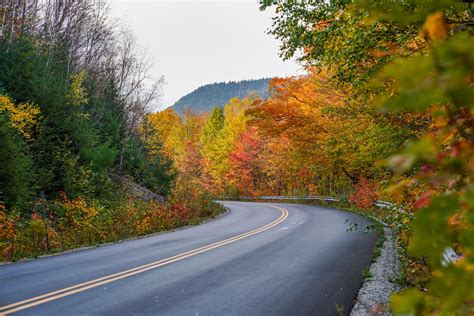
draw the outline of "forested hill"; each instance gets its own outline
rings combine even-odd
[[[174,110],[178,113],[182,114],[187,108],[197,113],[207,112],[217,106],[222,107],[233,97],[244,98],[250,94],[255,93],[262,98],[266,98],[268,95],[268,86],[269,78],[263,78],[265,79],[251,80],[244,80],[236,82],[232,81],[228,82],[215,83],[202,86],[179,99],[173,106]]]

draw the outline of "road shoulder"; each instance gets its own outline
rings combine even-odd
[[[359,292],[354,306],[350,314],[352,316],[377,315],[392,315],[388,307],[391,294],[399,290],[396,281],[400,273],[400,263],[398,257],[396,242],[394,238],[392,230],[388,228],[384,228],[385,240],[381,250],[381,254],[370,267],[370,277],[366,278]]]

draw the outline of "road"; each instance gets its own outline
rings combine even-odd
[[[154,314],[167,315],[337,315],[337,310],[350,311],[362,281],[362,270],[369,265],[376,240],[376,233],[363,234],[362,229],[348,233],[349,221],[366,224],[368,220],[351,213],[307,205],[236,202],[222,202],[231,210],[229,214],[217,220],[193,227],[149,237],[36,260],[0,266],[0,314],[49,315],[126,315],[131,314],[150,315]]]

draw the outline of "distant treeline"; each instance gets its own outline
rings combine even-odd
[[[252,80],[244,80],[236,82],[232,81],[228,82],[215,83],[202,86],[179,99],[173,106],[173,108],[177,113],[182,114],[187,109],[197,113],[208,112],[217,106],[223,108],[225,104],[229,102],[230,99],[235,97],[243,99],[250,94],[255,94],[262,98],[266,98],[268,95],[268,86],[269,78],[262,78],[264,79]]]

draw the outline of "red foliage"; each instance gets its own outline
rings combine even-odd
[[[229,158],[231,166],[231,171],[229,179],[235,182],[241,194],[246,195],[250,195],[254,193],[255,189],[255,184],[258,180],[260,173],[260,160],[261,152],[263,149],[263,143],[259,136],[255,127],[251,127],[244,131],[236,143],[234,150],[230,154]]]
[[[365,178],[361,178],[355,187],[356,192],[349,197],[349,201],[354,204],[359,208],[364,209],[368,209],[372,207],[377,200],[379,196],[378,187],[378,183],[374,181],[371,182]]]
[[[5,207],[0,203],[0,258],[11,259],[13,255],[13,242],[17,234],[17,228],[15,223],[18,219],[14,217],[10,217],[7,215]]]
[[[429,191],[421,194],[421,195],[418,199],[414,204],[414,208],[417,209],[423,208],[429,206],[431,203],[431,198],[433,197],[434,193],[434,191]]]
[[[186,221],[184,220],[189,220],[192,216],[191,210],[183,205],[179,203],[173,203],[171,206],[171,213],[175,220]]]
[[[32,220],[37,221],[42,221],[42,218],[38,213],[34,212],[36,213],[32,213],[31,216]]]

